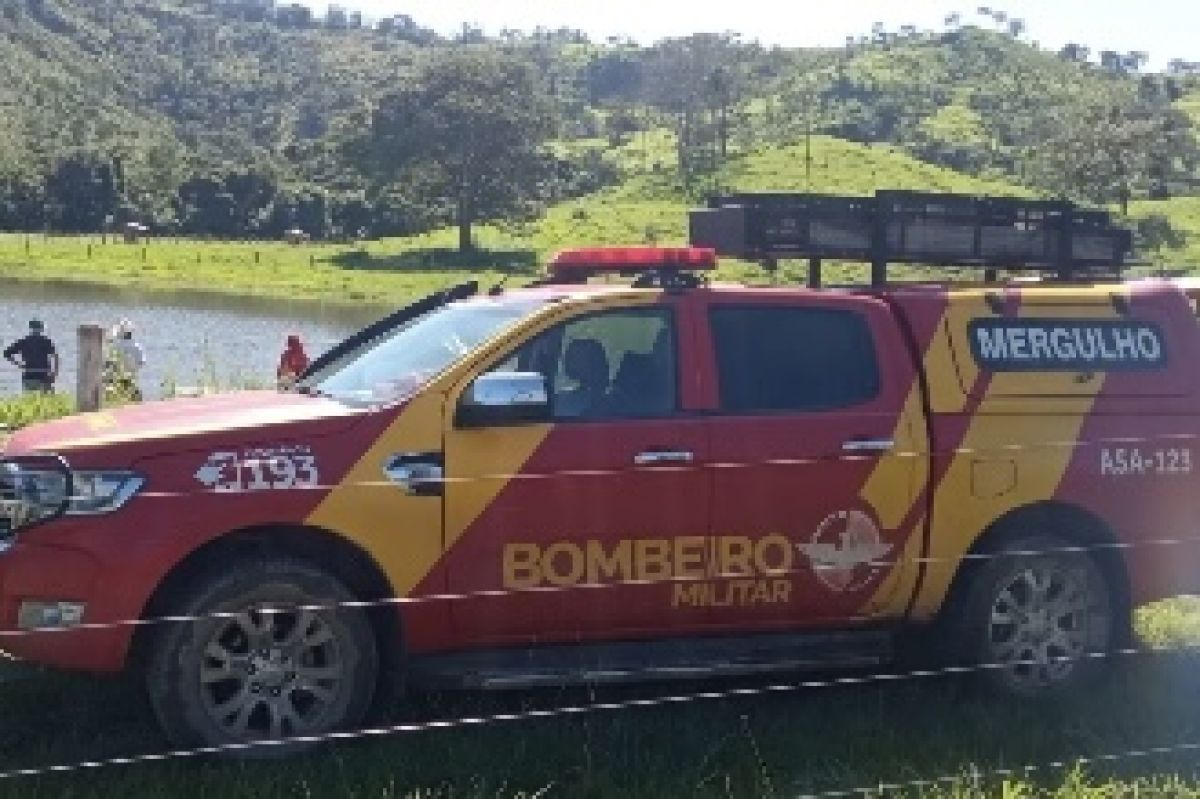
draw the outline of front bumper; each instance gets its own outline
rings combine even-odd
[[[135,626],[120,622],[122,617],[106,606],[101,589],[101,569],[99,563],[88,553],[63,547],[31,544],[18,540],[0,555],[0,649],[22,660],[35,664],[76,671],[113,672],[122,669]],[[54,629],[22,630],[17,619],[23,602],[78,602],[86,608],[78,625]]]

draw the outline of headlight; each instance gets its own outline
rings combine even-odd
[[[64,469],[55,469],[50,463],[32,462],[28,464],[10,461],[0,464],[0,515],[6,528],[3,532],[8,536],[18,530],[64,512],[68,503],[70,473]]]
[[[85,516],[106,514],[118,510],[140,490],[145,481],[140,475],[127,471],[70,471],[61,459],[36,457],[0,461],[0,551],[18,530],[61,515]]]

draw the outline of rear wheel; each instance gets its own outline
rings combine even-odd
[[[344,605],[355,599],[340,582],[304,563],[287,560],[257,560],[201,580],[179,601],[175,614],[199,617],[194,621],[169,622],[160,630],[147,665],[146,684],[155,711],[170,739],[179,746],[230,747],[229,754],[244,757],[264,757],[294,752],[314,742],[246,748],[236,746],[253,742],[317,737],[361,723],[373,700],[379,669],[376,641],[364,610]]]
[[[1041,698],[1068,690],[1101,670],[1101,657],[1113,646],[1116,619],[1113,593],[1097,561],[1087,552],[1071,551],[1071,544],[1051,535],[1029,535],[1012,538],[970,575],[955,622],[955,635],[959,662],[978,667],[988,679],[1010,693],[1026,698]]]

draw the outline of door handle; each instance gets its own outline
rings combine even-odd
[[[395,455],[388,459],[383,468],[384,475],[411,496],[442,496],[444,480],[444,461],[441,453],[412,453]]]
[[[859,439],[852,439],[843,443],[842,448],[844,452],[861,454],[878,453],[884,453],[889,452],[895,448],[896,443],[894,439],[876,438],[861,438]]]
[[[635,455],[633,461],[636,466],[681,465],[691,464],[695,461],[694,453],[686,451],[664,450],[650,450]]]

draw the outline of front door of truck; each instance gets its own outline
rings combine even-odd
[[[702,550],[709,512],[708,476],[698,466],[706,460],[706,422],[686,412],[679,365],[687,355],[688,324],[673,297],[659,304],[582,313],[529,339],[483,372],[541,373],[548,389],[549,417],[538,423],[464,428],[448,418],[445,448],[446,565],[454,628],[464,642],[496,644],[597,639],[695,629],[704,622],[703,612],[671,609],[673,583],[680,539],[688,542],[687,558]]]
[[[715,378],[710,426],[714,481],[713,534],[720,552],[723,581],[696,587],[695,602],[710,606],[714,624],[736,630],[843,624],[903,612],[916,550],[905,551],[910,536],[919,526],[924,422],[915,371],[888,309],[878,300],[829,294],[797,299],[763,296],[709,302],[702,327]]]

